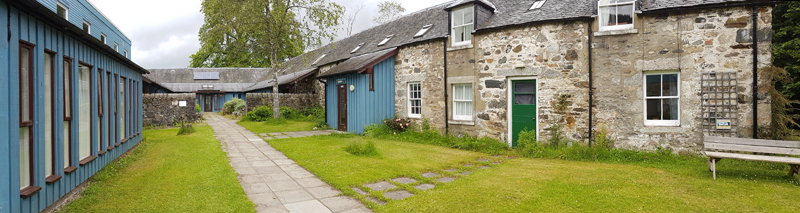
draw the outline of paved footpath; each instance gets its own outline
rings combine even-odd
[[[238,174],[238,179],[247,195],[256,206],[257,212],[289,212],[293,213],[308,212],[318,213],[333,212],[345,212],[349,213],[364,212],[372,212],[359,201],[351,197],[342,195],[340,192],[288,158],[282,153],[276,150],[256,134],[228,119],[215,113],[204,113],[206,121],[212,128],[223,149],[228,155],[231,165]]]

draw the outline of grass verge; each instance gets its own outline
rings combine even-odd
[[[257,134],[262,133],[282,132],[303,131],[309,131],[314,129],[316,123],[309,121],[300,121],[281,119],[273,119],[268,121],[263,122],[249,121],[242,120],[237,122],[240,125],[253,132]]]
[[[209,126],[201,124],[196,127],[197,132],[186,135],[176,136],[178,129],[145,130],[144,135],[146,139],[131,155],[111,163],[104,168],[92,178],[92,184],[81,193],[82,197],[73,201],[62,209],[63,212],[254,212],[255,205],[250,201],[237,181],[235,172],[229,165],[226,155],[221,149]]]

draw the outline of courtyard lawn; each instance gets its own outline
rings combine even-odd
[[[341,136],[334,135],[268,141],[276,148],[298,163],[345,193],[360,199],[378,212],[561,212],[569,211],[586,212],[709,212],[714,211],[737,212],[793,212],[800,208],[800,192],[796,177],[785,176],[789,169],[787,165],[724,159],[718,165],[718,180],[713,180],[704,159],[699,157],[682,157],[668,163],[606,163],[544,159],[495,157],[484,154],[436,146],[347,135]],[[358,194],[350,188],[354,186],[366,191],[363,185],[397,177],[412,177],[420,182],[412,184],[393,183],[400,189],[406,190],[416,195],[398,201],[386,199],[379,191],[369,195],[389,202],[382,206],[366,200],[367,196]],[[372,141],[380,153],[380,157],[362,157],[349,154],[342,149],[350,143]],[[430,171],[458,179],[449,183],[436,183],[434,178],[424,178],[419,174]],[[412,187],[419,183],[435,183],[435,188],[424,191]],[[478,164],[492,167],[488,169],[476,169]],[[461,175],[460,171],[473,171],[468,175]],[[444,172],[449,168],[455,168],[457,172]],[[480,158],[490,162],[475,161]],[[474,164],[468,168],[462,164]]]
[[[204,124],[196,125],[197,132],[188,135],[176,136],[178,129],[147,130],[143,133],[145,140],[131,155],[111,163],[94,176],[94,182],[82,192],[82,197],[67,205],[62,211],[67,212],[255,212],[255,205],[250,201],[237,181],[236,174],[229,164],[225,153],[221,150],[219,142],[215,139],[211,128]]]
[[[313,130],[315,126],[314,122],[306,121],[300,121],[280,119],[281,120],[275,120],[263,122],[249,121],[238,121],[237,123],[242,126],[251,131],[257,134],[264,133],[282,132],[305,131]]]

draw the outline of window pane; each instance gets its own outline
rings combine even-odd
[[[81,159],[90,156],[91,153],[90,149],[91,131],[91,87],[90,68],[80,64],[79,69],[79,121],[77,125],[79,128],[79,155]]]
[[[460,42],[464,41],[464,37],[463,36],[464,32],[463,27],[457,27],[453,30],[455,31],[454,34],[453,38],[455,42]]]
[[[514,104],[519,105],[535,105],[536,103],[536,95],[534,94],[515,94],[514,97]]]
[[[52,85],[53,75],[53,56],[47,53],[43,55],[45,64],[44,69],[44,107],[45,109],[44,114],[45,122],[44,126],[45,152],[45,176],[53,175],[53,167],[52,163],[54,154],[53,151],[53,125],[54,121],[53,116],[53,109],[52,105],[53,101]]]
[[[600,7],[601,25],[603,26],[607,26],[614,25],[616,22],[616,15],[614,11],[617,9],[613,6],[609,6],[605,7]]]
[[[621,5],[617,6],[617,25],[630,24],[634,23],[633,22],[633,4],[628,4],[624,5]]]
[[[458,10],[454,11],[452,15],[453,15],[454,20],[453,21],[453,26],[458,26],[463,24],[464,23],[463,16],[463,10]]]
[[[63,159],[63,163],[65,168],[71,166],[69,163],[70,162],[71,146],[70,148],[71,133],[70,129],[71,129],[70,125],[70,121],[63,121]]]
[[[464,16],[463,23],[466,24],[473,23],[473,17],[474,19],[473,11],[473,7],[468,7],[470,8],[465,8],[463,15]]]
[[[125,132],[126,111],[125,104],[126,100],[125,93],[125,85],[124,80],[120,83],[119,88],[119,96],[120,102],[119,100],[120,110],[121,112],[118,114],[119,118],[119,131],[120,139],[124,139],[126,137]]]
[[[19,176],[20,174],[20,190],[30,185],[30,148],[30,131],[29,127],[21,127],[19,130],[19,142],[20,160],[19,158],[20,165],[19,167],[20,171]]]
[[[661,75],[647,75],[645,80],[646,82],[646,93],[647,97],[659,97],[661,93]]]
[[[29,76],[30,68],[30,63],[29,65],[30,57],[30,49],[24,48],[20,48],[20,56],[21,60],[20,67],[20,100],[20,121],[31,121],[30,114],[30,90],[29,92],[30,84],[29,86],[31,76]]]
[[[662,76],[663,81],[662,86],[662,96],[678,96],[678,75],[676,74],[666,74]]]
[[[536,83],[534,82],[526,82],[522,83],[516,83],[515,82],[514,93],[535,93],[536,91]]]
[[[663,120],[678,120],[679,115],[678,112],[678,105],[679,99],[675,98],[671,99],[663,99]]]
[[[63,61],[63,70],[64,82],[63,86],[64,96],[64,105],[65,117],[70,117],[72,116],[71,107],[71,100],[72,96],[71,91],[71,73],[70,71],[71,67],[71,63],[67,61]]]
[[[646,100],[647,106],[646,119],[649,120],[662,120],[661,99],[648,99]]]
[[[470,41],[471,39],[472,24],[461,27],[463,28],[463,33],[464,37],[463,41]]]

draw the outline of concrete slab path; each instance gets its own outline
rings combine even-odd
[[[290,212],[294,213],[307,212],[321,213],[328,212],[372,212],[359,201],[351,197],[341,195],[341,192],[319,179],[312,173],[306,170],[264,141],[261,137],[230,120],[215,113],[205,113],[204,116],[230,160],[230,164],[238,174],[238,179],[247,195],[256,206],[257,212]]]

